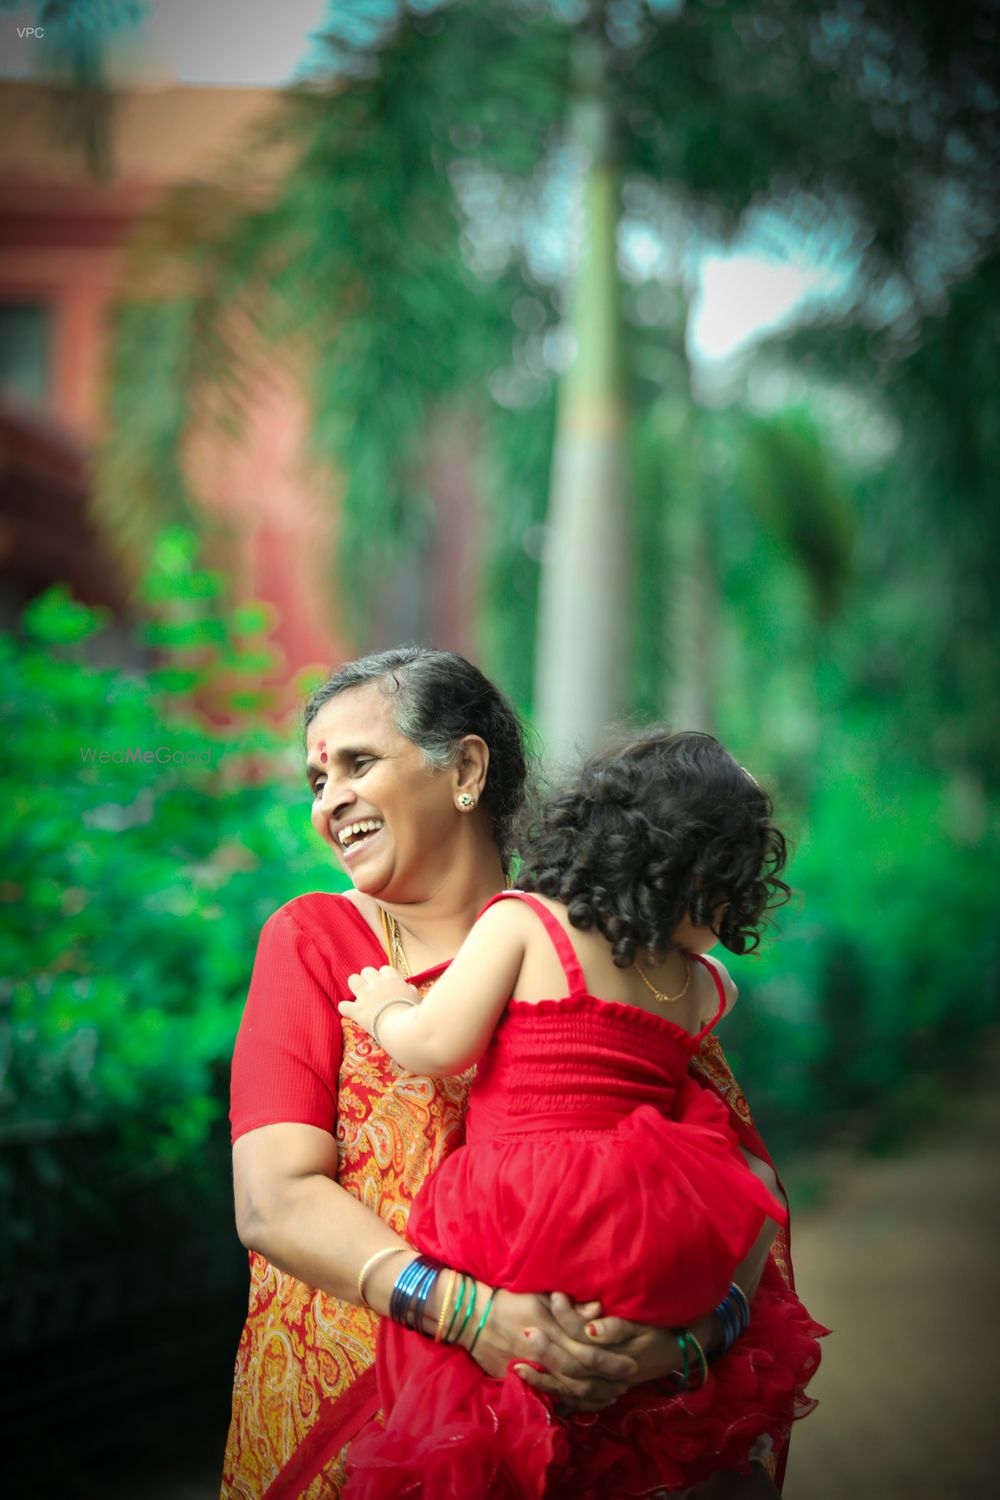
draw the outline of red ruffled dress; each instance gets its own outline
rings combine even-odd
[[[547,908],[529,895],[504,892],[533,906],[550,935],[566,973],[568,996],[536,1003],[511,1002],[478,1071],[470,1096],[466,1142],[427,1181],[414,1202],[406,1234],[420,1251],[495,1286],[518,1292],[563,1291],[577,1302],[600,1300],[606,1313],[657,1326],[684,1327],[718,1304],[768,1216],[784,1224],[786,1212],[744,1164],[723,1102],[688,1077],[688,1063],[725,1009],[725,992],[711,964],[720,1004],[714,1019],[694,1037],[667,1018],[589,994],[571,941]],[[754,1300],[750,1330],[711,1369],[704,1388],[672,1397],[652,1384],[634,1388],[604,1413],[557,1419],[548,1400],[514,1376],[488,1378],[463,1349],[441,1345],[384,1320],[378,1337],[377,1370],[385,1426],[370,1425],[349,1450],[347,1495],[353,1500],[571,1497],[575,1500],[616,1500],[684,1489],[721,1468],[748,1468],[750,1448],[765,1434],[780,1444],[793,1418],[812,1408],[803,1390],[820,1361],[816,1337],[821,1333],[793,1292],[761,1291]]]

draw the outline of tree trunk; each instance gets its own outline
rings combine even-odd
[[[623,711],[630,610],[631,535],[626,452],[626,412],[616,250],[620,180],[613,153],[611,110],[602,93],[603,63],[597,38],[581,33],[576,65],[580,93],[573,117],[573,137],[589,154],[584,207],[584,246],[572,295],[571,322],[576,344],[575,359],[560,385],[548,518],[548,539],[542,571],[535,705],[546,754],[555,765],[566,765],[593,746],[603,726]]]
[[[695,410],[685,402],[683,431],[677,426],[671,435],[676,480],[672,494],[663,496],[667,512],[669,586],[665,594],[663,615],[667,630],[667,716],[672,727],[715,732],[718,667],[717,640],[718,587],[710,537],[707,487]]]

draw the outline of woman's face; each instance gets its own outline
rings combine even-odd
[[[357,889],[385,901],[400,903],[422,899],[433,884],[438,867],[446,871],[452,842],[462,815],[455,806],[455,773],[428,769],[418,748],[396,730],[390,702],[374,683],[340,693],[320,710],[307,731],[307,771],[313,793],[312,822],[318,834],[334,851]]]

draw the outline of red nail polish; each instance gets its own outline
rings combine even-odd
[[[532,1331],[533,1330],[527,1329],[523,1331],[523,1335],[526,1339],[530,1339]]]
[[[598,1331],[594,1323],[589,1323],[586,1327],[586,1331],[589,1336],[593,1338],[598,1337]]]

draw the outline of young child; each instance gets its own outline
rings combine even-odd
[[[587,763],[573,786],[545,809],[524,850],[520,886],[490,901],[450,967],[423,1000],[393,968],[367,969],[348,981],[356,999],[338,1007],[410,1072],[443,1077],[479,1063],[470,1098],[466,1140],[428,1180],[414,1202],[407,1234],[422,1256],[397,1279],[393,1316],[380,1329],[377,1364],[385,1427],[364,1432],[350,1451],[351,1497],[571,1496],[599,1500],[684,1490],[720,1468],[747,1470],[754,1444],[784,1441],[792,1418],[811,1408],[803,1391],[819,1360],[816,1325],[791,1291],[762,1290],[750,1310],[732,1277],[769,1219],[784,1225],[787,1213],[742,1159],[722,1100],[689,1077],[688,1064],[737,995],[726,970],[703,955],[718,941],[737,954],[756,945],[765,911],[789,894],[780,877],[786,850],[765,793],[711,735],[654,729]],[[464,1354],[489,1316],[489,1299],[472,1307],[474,1280],[512,1291],[565,1290],[578,1304],[598,1300],[606,1314],[679,1330],[684,1366],[674,1381],[636,1386],[604,1412],[556,1421],[549,1401],[509,1373],[503,1381],[488,1377]],[[725,1353],[711,1364],[686,1326],[720,1304]],[[438,1338],[417,1336],[421,1309],[436,1278],[445,1277]]]

